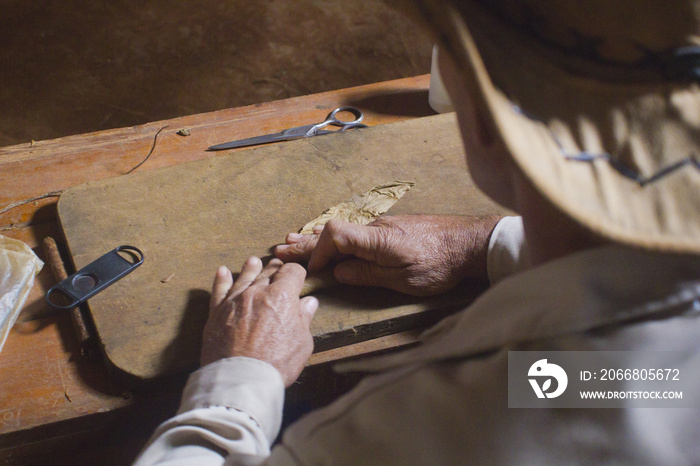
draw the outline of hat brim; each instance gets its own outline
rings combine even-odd
[[[542,195],[567,216],[597,234],[623,244],[659,251],[700,253],[700,168],[698,154],[700,119],[700,92],[696,85],[674,84],[658,81],[634,83],[602,80],[574,74],[559,66],[515,31],[472,2],[467,13],[454,10],[443,2],[424,2],[431,21],[464,77],[478,111],[506,147],[519,168]],[[621,152],[606,158],[614,148]]]

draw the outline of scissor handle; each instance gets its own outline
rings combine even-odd
[[[329,113],[325,120],[326,124],[342,127],[350,125],[355,125],[359,124],[363,120],[364,116],[362,112],[358,109],[354,107],[348,106],[342,106],[335,109]],[[346,121],[338,119],[336,115],[342,112],[348,112],[354,115],[355,119],[350,121]]]
[[[363,113],[359,109],[349,106],[342,106],[335,109],[327,115],[326,119],[321,123],[294,128],[287,131],[293,131],[304,135],[300,137],[309,137],[316,136],[323,129],[330,125],[341,127],[343,129],[357,127],[364,117]],[[355,120],[347,121],[341,120],[336,117],[337,113],[346,112],[352,113],[355,117]]]

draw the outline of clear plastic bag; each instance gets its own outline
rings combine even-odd
[[[0,351],[3,346],[11,328],[15,322],[26,300],[33,285],[35,277],[43,267],[43,263],[26,244],[21,241],[0,235]]]

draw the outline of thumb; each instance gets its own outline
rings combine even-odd
[[[390,288],[395,290],[398,283],[398,269],[379,266],[374,263],[363,260],[351,259],[337,264],[334,270],[334,276],[339,282],[350,285],[359,286],[369,286]]]

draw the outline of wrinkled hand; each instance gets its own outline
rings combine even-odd
[[[313,316],[318,307],[318,302],[314,297],[298,298],[305,276],[305,270],[297,264],[283,264],[279,259],[273,259],[264,268],[260,258],[252,257],[246,261],[238,278],[234,281],[230,270],[222,265],[216,273],[211,296],[209,317],[204,329],[201,362],[204,365],[226,357],[243,356],[266,361],[280,371],[286,386],[291,385],[298,377],[313,349],[313,340],[309,328]]]
[[[275,255],[284,261],[308,261],[308,272],[318,271],[330,263],[339,261],[334,268],[334,276],[341,283],[362,286],[379,286],[414,295],[423,296],[438,294],[453,288],[462,280],[467,278],[487,280],[486,259],[490,235],[500,217],[422,216],[393,216],[381,217],[368,225],[364,226],[333,219],[312,235],[289,234],[285,245],[276,246]]]

